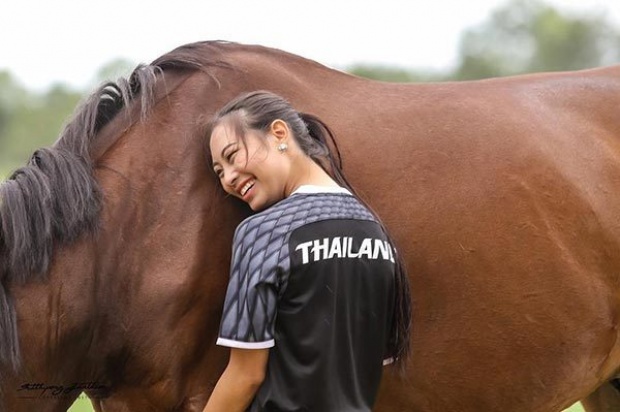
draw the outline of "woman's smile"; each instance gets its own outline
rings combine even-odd
[[[240,191],[239,192],[242,197],[244,197],[248,191],[254,187],[255,182],[252,178],[252,180],[249,180],[242,186]]]

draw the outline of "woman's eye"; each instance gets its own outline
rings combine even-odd
[[[237,150],[233,151],[229,154],[228,154],[227,158],[226,158],[229,163],[233,163],[232,162],[234,159],[235,153],[236,155],[236,151]]]

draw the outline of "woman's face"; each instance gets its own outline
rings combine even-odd
[[[290,170],[290,163],[285,155],[275,148],[282,142],[271,133],[264,135],[260,132],[251,130],[245,135],[245,143],[235,132],[234,128],[223,122],[215,127],[211,135],[210,144],[213,168],[226,192],[246,202],[255,212],[266,208],[288,196],[287,180]]]

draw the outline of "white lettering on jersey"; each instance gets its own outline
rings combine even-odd
[[[335,237],[337,238],[334,238],[330,248],[329,254],[328,254],[327,258],[330,259],[335,258],[333,257],[341,258],[343,257],[343,253],[341,239],[340,237]]]
[[[311,258],[313,262],[329,259],[338,258],[361,258],[371,260],[378,260],[376,259],[388,260],[394,263],[393,251],[389,242],[379,239],[367,238],[363,239],[359,248],[357,251],[353,250],[353,237],[333,237],[313,240],[301,243],[295,248],[295,251],[301,251],[302,263],[305,264],[309,263]]]
[[[329,242],[329,238],[324,238],[321,240],[313,240],[313,246],[311,252],[313,253],[314,261],[322,260],[326,258],[328,252]]]

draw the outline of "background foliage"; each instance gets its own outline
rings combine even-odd
[[[355,65],[345,69],[350,73],[367,78],[396,82],[428,82],[479,79],[533,72],[582,69],[620,62],[620,31],[603,14],[570,14],[549,6],[541,0],[510,0],[498,8],[480,25],[467,29],[462,33],[455,67],[440,71],[400,68],[372,65]],[[0,70],[0,178],[26,162],[36,148],[53,144],[78,102],[91,90],[74,90],[64,84],[56,84],[44,91],[30,90],[19,83],[11,73]],[[127,76],[135,64],[125,60],[116,60],[107,64],[96,73],[92,87],[106,80],[115,80],[120,76]]]
[[[400,82],[431,82],[455,80],[470,80],[532,72],[582,69],[620,62],[620,31],[603,14],[570,14],[549,6],[541,0],[510,0],[495,11],[480,25],[465,30],[462,34],[455,66],[442,71],[402,68],[372,65],[355,65],[345,70],[359,76],[385,81]],[[55,84],[45,91],[30,90],[19,83],[11,73],[0,70],[0,178],[26,162],[36,148],[53,144],[78,102],[91,90],[74,90],[64,84]],[[107,64],[96,73],[92,87],[106,80],[115,80],[120,76],[127,76],[135,64],[125,60],[116,60]]]
[[[86,97],[90,90],[74,90],[64,84],[55,84],[45,91],[30,90],[18,82],[12,74],[6,71],[0,71],[0,179],[11,171],[24,164],[35,149],[53,144],[66,122],[70,120],[71,115],[82,98]],[[135,64],[124,60],[115,60],[101,67],[94,77],[93,87],[105,81],[128,75]]]

